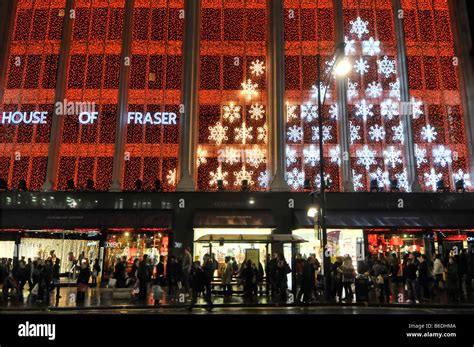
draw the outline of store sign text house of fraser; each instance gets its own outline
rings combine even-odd
[[[127,117],[127,124],[144,125],[177,125],[177,114],[172,112],[157,112],[153,113],[149,112],[141,113],[143,112],[128,112]],[[0,124],[13,125],[19,125],[21,124],[26,125],[47,124],[49,112],[45,111],[35,111],[29,112],[15,111],[13,112],[3,112],[0,120]],[[99,116],[99,112],[91,112],[82,112],[77,115],[72,115],[78,117],[79,123],[83,125],[90,125],[95,123]]]

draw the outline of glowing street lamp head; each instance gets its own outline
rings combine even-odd
[[[315,218],[317,215],[318,211],[317,207],[311,207],[308,209],[307,216],[311,218]]]
[[[352,64],[349,62],[348,58],[343,58],[337,62],[334,70],[336,75],[336,76],[343,77],[348,75],[352,68]]]

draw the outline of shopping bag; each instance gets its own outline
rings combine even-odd
[[[31,294],[37,296],[38,294],[39,286],[37,283],[33,288],[31,292]]]
[[[114,288],[116,286],[117,280],[114,278],[110,278],[108,282],[108,287],[110,288]]]

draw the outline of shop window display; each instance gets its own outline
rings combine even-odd
[[[165,231],[137,231],[131,229],[129,230],[110,230],[105,245],[105,255],[104,270],[107,276],[111,277],[114,271],[117,260],[126,257],[129,269],[136,258],[141,260],[143,255],[147,255],[154,266],[158,262],[161,255],[167,257],[168,253],[168,243],[169,239]]]

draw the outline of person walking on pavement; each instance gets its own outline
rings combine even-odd
[[[446,283],[449,303],[459,303],[459,288],[458,267],[458,263],[457,265],[454,257],[449,257],[448,263],[446,267]]]
[[[200,263],[197,261],[193,263],[190,274],[191,299],[190,305],[187,309],[191,311],[196,303],[197,303],[197,299],[200,293],[202,293],[205,289],[205,275]],[[208,302],[209,306],[213,304]]]
[[[137,270],[137,279],[139,282],[139,291],[138,295],[139,300],[144,301],[146,301],[148,297],[148,286],[151,279],[151,272],[150,267],[148,263],[148,255],[144,254],[142,260],[139,264]]]
[[[228,298],[232,296],[232,286],[231,284],[234,270],[230,260],[229,256],[225,257],[225,262],[221,272],[221,276],[222,286],[225,299],[226,298]]]
[[[209,255],[210,254],[205,254],[203,258],[203,262],[204,280],[205,293],[205,297],[206,303],[207,301],[209,305],[208,310],[212,310],[213,306],[212,301],[211,283],[214,277],[215,267],[214,262]]]
[[[61,299],[60,292],[60,259],[56,257],[55,260],[55,262],[53,266],[52,277],[52,282],[53,286],[52,288],[53,290],[56,289],[56,299],[57,301],[60,297]]]
[[[91,274],[90,268],[87,260],[86,259],[80,263],[80,268],[81,266],[77,280],[77,303],[80,304],[84,303],[86,294],[89,287],[89,282]]]
[[[189,295],[190,286],[189,282],[189,278],[191,270],[192,264],[192,259],[191,252],[189,247],[186,247],[185,249],[183,258],[182,263],[182,279],[183,285],[185,292],[186,295]]]
[[[316,283],[315,259],[313,256],[310,256],[305,263],[302,269],[301,278],[301,288],[297,298],[297,303],[303,302],[308,304],[312,302],[312,298],[314,290]],[[301,295],[304,298],[301,301]]]
[[[408,290],[408,296],[409,298],[407,302],[412,304],[412,302],[419,303],[418,289],[417,272],[418,268],[415,262],[414,254],[410,254],[409,256],[403,272]]]
[[[355,277],[355,270],[353,265],[352,264],[352,260],[348,255],[344,260],[341,269],[343,273],[343,286],[345,294],[345,300],[351,302],[352,302],[353,298],[352,284],[354,283]]]
[[[287,274],[291,273],[291,269],[285,259],[283,254],[279,254],[277,259],[276,278],[277,289],[279,293],[280,297],[280,303],[287,303],[287,297],[288,281]]]
[[[418,268],[418,279],[422,292],[421,298],[425,301],[429,301],[431,299],[430,290],[431,273],[428,265],[427,258],[425,254],[423,254],[419,257],[420,261]]]

